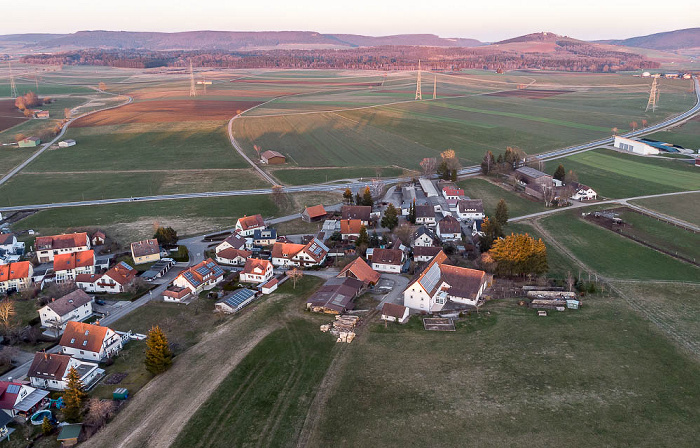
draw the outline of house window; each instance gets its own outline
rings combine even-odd
[[[83,342],[83,346],[86,346],[87,344],[87,340]]]

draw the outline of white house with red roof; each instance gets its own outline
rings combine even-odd
[[[36,388],[24,383],[5,381],[0,381],[0,408],[11,417],[20,415],[29,416],[44,406],[47,401],[46,397],[50,394],[48,391]]]
[[[449,300],[464,305],[476,306],[488,284],[488,277],[484,271],[458,267],[445,264],[447,256],[441,251],[425,268],[417,278],[407,286],[403,294],[404,306],[414,309],[427,312],[436,312],[441,310]]]
[[[55,255],[69,253],[85,251],[90,250],[90,240],[86,232],[77,233],[51,236],[40,236],[36,238],[35,244],[35,248],[39,262],[42,263],[53,261]]]
[[[252,237],[256,229],[257,230],[262,230],[266,228],[264,220],[260,214],[250,216],[245,216],[238,219],[235,228],[237,233],[245,237]]]
[[[21,291],[30,287],[32,283],[33,267],[29,261],[23,261],[19,262],[15,262],[3,265],[0,265],[0,293],[6,293],[10,291]]]
[[[215,257],[217,262],[221,264],[235,266],[241,266],[245,264],[247,259],[248,259],[252,256],[252,252],[250,251],[232,248],[231,246],[227,248],[216,252]]]
[[[59,344],[62,348],[62,353],[76,358],[99,362],[111,357],[118,353],[121,350],[123,343],[121,336],[108,327],[80,322],[71,321],[67,324]]]
[[[231,248],[234,249],[241,250],[245,249],[246,245],[246,238],[237,233],[233,233],[226,238],[223,242],[216,246],[215,251],[217,253],[223,250]]]
[[[210,289],[223,280],[224,274],[224,270],[210,258],[191,267],[179,274],[173,282],[173,286],[188,288],[194,296],[202,291]]]
[[[79,274],[95,274],[95,256],[93,250],[77,252],[56,254],[53,261],[53,267],[55,276],[54,281],[58,283],[74,282]]]
[[[260,284],[261,283],[267,283],[273,276],[273,266],[271,261],[253,258],[248,258],[243,269],[240,273],[240,282]]]
[[[88,292],[107,293],[120,293],[125,291],[127,286],[134,280],[138,271],[126,263],[122,261],[103,274],[80,274],[76,276],[75,282],[78,287]]]
[[[462,198],[463,198],[465,193],[463,189],[456,188],[452,187],[444,187],[442,190],[443,197],[447,200],[458,200]]]
[[[277,267],[307,267],[321,265],[325,260],[329,251],[328,247],[323,244],[320,240],[314,238],[305,245],[290,243],[278,242],[273,245],[271,254],[272,264]]]

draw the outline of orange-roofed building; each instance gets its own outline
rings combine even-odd
[[[308,222],[314,222],[319,221],[326,217],[327,213],[323,205],[315,205],[317,206],[308,207],[302,212],[301,217],[303,221]]]
[[[70,321],[67,324],[60,342],[62,349],[62,353],[80,359],[95,361],[102,361],[107,359],[118,353],[122,346],[122,341],[121,336],[108,327],[80,322]]]
[[[374,270],[360,257],[359,257],[343,268],[337,276],[338,278],[343,277],[350,277],[362,281],[367,286],[376,284],[380,277],[380,273]]]
[[[248,258],[243,269],[240,274],[240,281],[247,283],[267,283],[273,276],[273,266],[271,262],[267,260]]]
[[[75,281],[77,286],[82,289],[88,292],[120,293],[125,291],[126,287],[133,281],[138,271],[122,261],[103,274],[77,274]]]
[[[342,219],[340,225],[341,223],[341,235],[344,240],[354,240],[359,238],[360,232],[363,225],[363,221],[359,219]]]
[[[5,293],[13,291],[21,291],[30,287],[32,283],[33,267],[29,261],[22,261],[7,264],[5,265],[0,265],[0,293]]]
[[[61,254],[56,254],[54,257],[53,267],[55,275],[55,282],[59,283],[74,282],[79,274],[95,274],[95,256],[93,250]]]
[[[306,245],[290,243],[278,242],[273,245],[271,254],[272,264],[277,267],[292,267],[290,266],[305,267],[316,266],[322,264],[325,260],[330,249],[318,239],[314,237]]]
[[[223,280],[225,272],[219,265],[210,258],[191,267],[179,274],[173,282],[173,285],[180,287],[188,288],[192,294],[198,294],[204,290],[211,289]]]
[[[246,216],[239,218],[236,224],[235,228],[238,233],[242,236],[246,237],[250,237],[254,235],[255,230],[262,230],[266,228],[264,220],[260,214],[250,216]]]
[[[86,232],[77,233],[51,236],[40,236],[36,238],[35,245],[35,249],[37,253],[37,257],[40,263],[45,263],[53,261],[55,255],[60,254],[71,253],[85,251],[90,249],[90,240]]]

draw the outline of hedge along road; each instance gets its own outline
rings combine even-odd
[[[68,207],[124,203],[136,201],[155,201],[181,199],[232,196],[261,195],[271,194],[273,189],[258,189],[176,194],[94,200],[54,203],[5,207],[0,207],[0,212],[7,212],[31,210],[39,210]],[[696,77],[694,84],[696,99],[695,106],[683,113],[646,128],[622,134],[623,137],[637,137],[652,133],[688,120],[700,111],[700,83]],[[540,154],[534,157],[540,160],[552,160],[591,150],[612,143],[614,138],[610,137],[580,145],[573,146]],[[285,192],[322,192],[342,190],[347,188],[356,191],[367,185],[367,182],[359,181],[324,184],[313,184],[301,186],[285,187]],[[458,172],[463,178],[480,174],[480,165],[463,168]],[[29,160],[6,176],[0,184],[17,172],[39,154],[38,152]],[[394,183],[404,180],[401,178],[384,179],[385,183]],[[234,148],[241,152],[238,145],[234,144]],[[258,169],[250,159],[245,158]],[[230,135],[233,144],[236,140]],[[124,104],[131,102],[131,96],[128,101]]]

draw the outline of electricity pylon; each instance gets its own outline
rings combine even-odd
[[[437,99],[437,89],[436,91],[437,83],[437,77],[438,76],[434,75],[434,84],[433,95],[433,99]]]
[[[646,108],[645,112],[651,108],[653,113],[655,112],[659,96],[659,90],[657,86],[657,80],[658,79],[654,78],[651,87],[649,99]]]
[[[17,98],[18,94],[14,78],[11,67],[11,63],[9,61],[8,64],[9,69],[10,85],[10,94],[12,98]]]
[[[191,83],[190,88],[190,94],[188,94],[192,97],[197,95],[195,81],[193,71],[192,61],[190,59],[190,79]]]
[[[422,100],[421,83],[421,68],[420,59],[419,61],[418,70],[416,91],[415,100]]]

